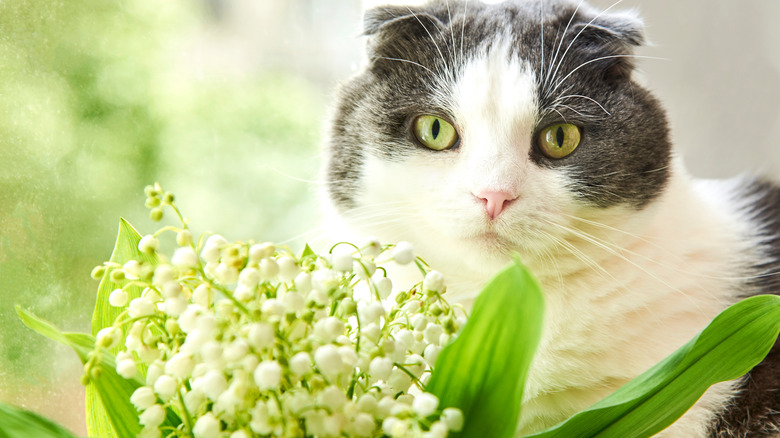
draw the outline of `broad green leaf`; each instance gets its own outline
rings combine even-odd
[[[2,403],[0,403],[0,438],[76,438],[68,430],[50,420],[35,413]]]
[[[462,410],[465,420],[464,430],[455,437],[501,438],[513,436],[519,416],[526,376],[541,335],[544,306],[542,294],[536,282],[519,261],[515,261],[512,265],[494,277],[477,298],[471,315],[457,339],[441,352],[426,390],[439,397],[441,407],[456,407]]]
[[[528,438],[569,438],[614,437],[639,438],[652,436],[669,426],[687,411],[710,386],[718,382],[732,380],[745,374],[766,356],[780,333],[780,296],[765,295],[748,298],[728,308],[713,320],[699,335],[668,357],[600,402],[560,424]]]
[[[88,421],[88,436],[103,437],[131,438],[136,436],[141,428],[136,410],[129,400],[134,390],[143,384],[139,379],[128,380],[118,375],[115,370],[116,366],[114,356],[104,350],[102,357],[102,373],[98,379],[91,379],[87,386],[88,402],[90,392],[94,398],[93,402],[98,401],[100,408],[100,426],[96,431],[90,430]],[[83,364],[88,360],[87,355],[94,350],[94,338],[88,335],[80,333],[64,333],[48,322],[17,306],[16,310],[22,321],[30,328],[43,335],[73,348]],[[86,411],[89,417],[90,411]]]
[[[92,331],[93,337],[101,329],[112,325],[116,318],[126,309],[110,306],[108,298],[112,291],[128,284],[127,280],[116,282],[111,281],[110,270],[107,270],[101,279],[98,289],[92,321]],[[118,236],[110,260],[121,265],[130,260],[136,260],[151,263],[157,263],[157,256],[143,253],[137,248],[142,236],[122,217],[119,224]],[[102,396],[94,385],[88,385],[86,393],[87,428],[90,436],[97,436],[109,438],[117,438],[107,414],[107,408],[101,400]],[[128,295],[128,302],[141,296],[142,288],[138,286],[132,286],[124,288]],[[141,373],[145,376],[146,368],[141,367]],[[123,338],[127,335],[126,331],[130,327],[125,327]],[[118,347],[111,352],[116,354]]]

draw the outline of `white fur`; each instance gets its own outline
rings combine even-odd
[[[535,80],[531,67],[508,54],[507,46],[499,45],[468,63],[452,90],[454,122],[462,138],[458,152],[419,153],[399,163],[368,155],[362,170],[363,185],[353,212],[332,215],[331,230],[339,223],[355,235],[375,235],[385,241],[411,240],[418,253],[448,279],[448,299],[470,305],[480,287],[509,261],[510,253],[516,250],[538,278],[546,297],[544,335],[530,371],[519,432],[533,432],[554,424],[595,403],[671,353],[701,331],[714,316],[734,301],[733,292],[742,285],[751,261],[744,258],[755,245],[747,219],[740,216],[738,204],[730,196],[736,187],[733,183],[696,182],[686,174],[680,162],[674,162],[668,187],[658,199],[641,211],[620,207],[599,209],[582,206],[566,191],[566,169],[546,169],[529,162],[530,139],[536,122]],[[730,396],[730,383],[714,386],[684,418],[661,434],[665,437],[703,437],[713,412]],[[507,190],[519,196],[494,222],[487,217],[483,203],[473,195],[480,190]]]

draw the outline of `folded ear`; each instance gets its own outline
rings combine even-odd
[[[403,6],[394,6],[381,6],[367,10],[364,15],[363,20],[363,33],[369,36],[374,35],[389,28],[405,21],[416,21],[420,24],[433,19],[437,26],[442,24],[436,18],[419,8]]]
[[[394,57],[408,57],[415,52],[414,45],[425,41],[429,42],[441,35],[441,30],[445,25],[437,18],[424,10],[401,6],[383,6],[367,10],[364,16],[364,35],[369,36],[368,53],[371,59],[377,56]]]
[[[611,80],[619,80],[629,77],[634,68],[633,57],[634,48],[645,44],[644,25],[640,18],[632,12],[622,12],[624,13],[598,14],[586,14],[583,20],[572,26],[569,32],[578,51],[588,59],[584,61],[603,71],[606,79]]]

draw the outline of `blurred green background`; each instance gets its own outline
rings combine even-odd
[[[334,24],[312,23],[316,9],[307,1],[237,3],[200,0],[78,0],[46,1],[4,0],[0,2],[0,266],[0,399],[41,412],[84,435],[83,389],[79,383],[80,365],[73,354],[26,329],[18,320],[12,307],[17,303],[69,331],[88,331],[97,283],[89,278],[90,269],[110,257],[120,215],[125,217],[143,233],[156,230],[144,206],[143,186],[157,181],[177,195],[180,208],[190,218],[196,231],[214,230],[231,239],[287,240],[316,227],[315,201],[319,166],[318,150],[328,97],[337,77],[348,75],[341,63],[346,47],[308,47],[306,40],[318,31],[354,40],[357,27],[333,28]],[[333,1],[330,7],[345,8],[342,18],[358,25],[359,1]],[[332,57],[334,67],[311,67],[324,57]],[[252,8],[254,21],[246,20],[246,8]],[[292,62],[289,53],[305,58]]]
[[[80,366],[73,353],[28,331],[17,319],[12,306],[18,303],[69,331],[88,331],[97,284],[88,277],[92,267],[109,258],[120,216],[127,218],[142,233],[156,229],[143,206],[143,186],[156,181],[177,195],[177,202],[198,231],[213,230],[231,238],[298,242],[317,226],[318,154],[329,100],[338,81],[348,77],[361,61],[360,10],[388,1],[374,0],[0,0],[0,400],[34,409],[84,435],[83,389],[79,383]],[[624,0],[618,8],[637,8],[645,20],[652,45],[639,49],[639,54],[659,58],[640,61],[640,75],[667,107],[679,153],[696,176],[721,177],[757,170],[776,178],[780,173],[780,86],[780,28],[771,21],[780,14],[780,2],[769,0],[712,3],[704,0]],[[591,0],[602,9],[611,6],[614,0]]]

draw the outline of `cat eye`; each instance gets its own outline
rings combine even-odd
[[[576,149],[580,142],[581,138],[580,128],[571,124],[555,124],[544,129],[538,134],[537,143],[539,148],[543,154],[550,158],[557,159],[563,158],[569,155]]]
[[[415,136],[420,143],[432,150],[440,151],[448,149],[454,146],[457,142],[459,137],[455,129],[450,123],[443,119],[432,115],[424,115],[418,117],[414,120],[412,129]]]

